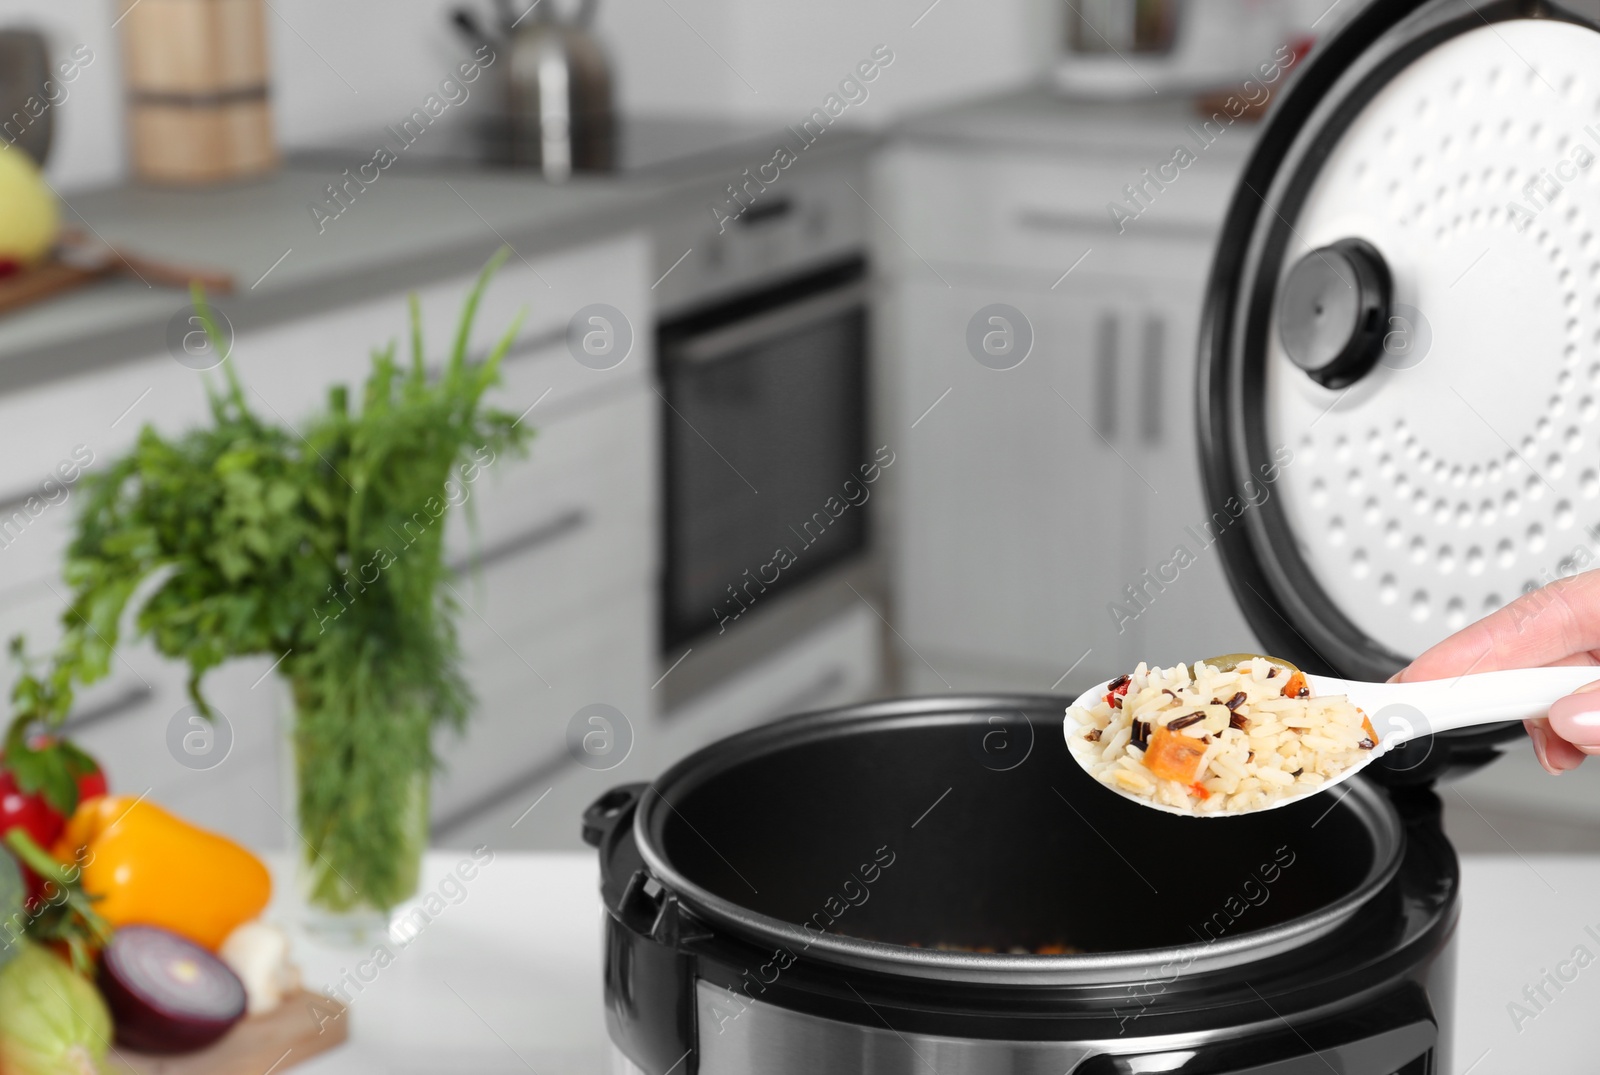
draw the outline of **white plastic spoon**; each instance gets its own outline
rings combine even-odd
[[[1305,673],[1312,696],[1343,695],[1368,715],[1380,739],[1375,748],[1365,752],[1364,758],[1312,790],[1252,810],[1201,814],[1136,796],[1108,783],[1103,786],[1147,807],[1183,816],[1230,817],[1273,809],[1335,787],[1390,750],[1413,739],[1462,728],[1545,716],[1553,702],[1582,686],[1600,680],[1600,666],[1563,666],[1488,672],[1432,681],[1390,684],[1347,680]],[[1110,690],[1111,679],[1080,695],[1073,707],[1091,708]],[[1070,717],[1064,718],[1064,734],[1069,740],[1079,726]],[[1276,663],[1290,667],[1289,662],[1268,658]]]

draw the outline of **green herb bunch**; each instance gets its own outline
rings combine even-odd
[[[190,694],[203,713],[212,714],[200,688],[204,673],[231,658],[264,654],[276,662],[293,695],[299,830],[314,884],[308,898],[325,908],[392,907],[414,891],[416,811],[426,808],[426,780],[437,762],[431,747],[436,728],[462,728],[473,700],[463,676],[442,542],[452,493],[503,452],[523,450],[530,432],[514,415],[482,405],[517,331],[520,316],[481,362],[467,359],[469,333],[482,294],[505,250],[486,264],[466,302],[443,370],[429,371],[416,298],[410,300],[410,364],[396,362],[394,342],[376,352],[356,409],[343,385],[330,389],[327,406],[294,430],[265,420],[252,409],[231,360],[223,362],[225,385],[208,384],[212,424],[170,439],[146,425],[130,454],[84,480],[82,510],[64,571],[71,595],[63,639],[47,684],[30,699],[59,721],[71,705],[73,684],[87,684],[107,674],[129,604],[136,633],[149,636],[162,654],[188,663]],[[194,305],[219,354],[227,353],[203,296],[197,290]]]

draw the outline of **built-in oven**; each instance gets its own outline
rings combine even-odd
[[[866,263],[851,256],[716,302],[663,323],[658,336],[664,440],[663,646],[671,650],[696,637],[725,634],[743,618],[867,548],[873,457],[868,442],[869,337]]]

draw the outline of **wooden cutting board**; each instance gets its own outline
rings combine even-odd
[[[93,251],[91,256],[66,260],[56,255],[26,270],[0,279],[0,315],[115,275],[125,275],[148,285],[187,289],[191,281],[201,284],[210,294],[230,294],[233,289],[233,277],[225,271],[178,265],[107,247]]]
[[[217,1044],[199,1052],[173,1057],[148,1056],[117,1047],[107,1058],[106,1069],[118,1075],[263,1075],[269,1071],[276,1075],[344,1043],[349,1035],[349,1020],[345,1006],[334,1000],[303,990],[286,998],[274,1012],[243,1021]]]
[[[82,268],[52,259],[12,276],[0,278],[0,313],[23,307],[65,291],[69,291],[110,275],[113,270],[110,266],[90,268]]]

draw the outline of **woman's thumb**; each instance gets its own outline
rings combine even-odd
[[[1551,730],[1562,739],[1589,755],[1600,755],[1600,680],[1587,685],[1572,694],[1557,700],[1549,709],[1549,722]]]

